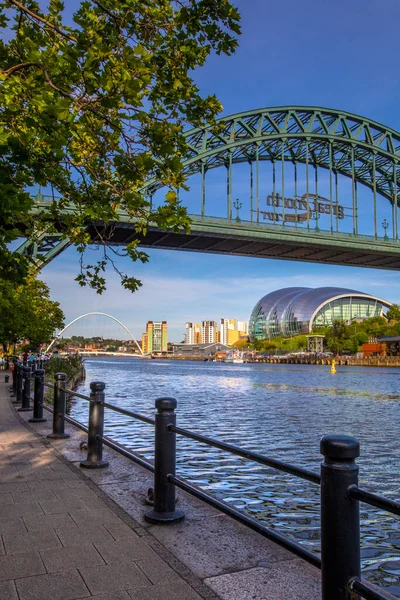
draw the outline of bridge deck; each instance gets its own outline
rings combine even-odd
[[[274,226],[269,227],[263,224],[230,222],[224,219],[199,219],[193,218],[190,235],[183,232],[170,232],[150,228],[145,238],[140,241],[142,247],[233,255],[298,261],[395,270],[400,270],[400,243],[396,241],[386,241],[367,236],[358,236],[347,234],[278,228]],[[124,246],[136,237],[132,223],[121,220],[108,229],[107,234],[112,244]],[[100,242],[99,225],[97,227],[89,226],[88,230],[94,243]]]

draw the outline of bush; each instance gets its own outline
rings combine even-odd
[[[64,372],[67,376],[67,383],[81,376],[83,369],[83,362],[82,357],[76,355],[60,358],[56,357],[52,358],[45,362],[44,367],[46,374],[46,380],[53,379],[55,374],[59,372]]]

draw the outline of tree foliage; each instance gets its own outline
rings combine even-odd
[[[0,341],[3,345],[4,352],[8,350],[9,345],[14,344],[23,339],[28,339],[31,349],[37,349],[42,344],[50,341],[55,329],[63,326],[64,315],[57,302],[50,300],[48,287],[44,282],[30,277],[25,284],[16,286],[11,282],[0,279]]]
[[[145,234],[150,222],[158,227],[175,230],[190,228],[187,212],[177,199],[176,189],[185,185],[181,166],[187,150],[183,132],[187,126],[213,125],[222,107],[215,96],[201,97],[191,73],[203,65],[211,53],[231,55],[235,50],[239,32],[239,12],[226,0],[84,0],[72,17],[65,14],[62,0],[49,0],[45,11],[37,1],[0,0],[0,27],[4,30],[0,44],[0,276],[19,281],[27,272],[27,260],[10,252],[7,245],[20,234],[30,235],[55,228],[74,243],[82,255],[89,241],[85,225],[118,221],[121,210],[129,214],[138,234]],[[87,265],[82,256],[79,284],[91,286],[99,292],[105,289],[105,268],[110,263],[117,269],[107,231],[99,229],[105,256],[93,265]],[[30,214],[32,201],[27,189],[37,184],[51,190],[59,200],[33,218]],[[155,209],[141,188],[150,178],[169,189],[162,205]],[[147,261],[147,254],[138,250],[138,241],[133,239],[124,252],[134,260]],[[136,279],[120,272],[123,286],[132,291],[142,284]]]
[[[395,320],[396,321],[400,321],[400,306],[397,304],[392,304],[392,305],[387,312],[387,317],[389,321]]]

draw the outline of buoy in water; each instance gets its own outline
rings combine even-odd
[[[331,365],[331,367],[330,372],[332,373],[336,373],[335,362],[335,361],[333,358]]]

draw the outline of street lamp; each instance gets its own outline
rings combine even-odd
[[[382,227],[383,227],[385,233],[384,234],[384,241],[388,241],[389,239],[387,235],[387,230],[389,226],[389,224],[385,218],[382,223]]]
[[[241,220],[239,216],[239,211],[242,207],[242,203],[240,202],[238,198],[237,198],[233,204],[233,205],[236,210],[236,222],[240,224]]]

